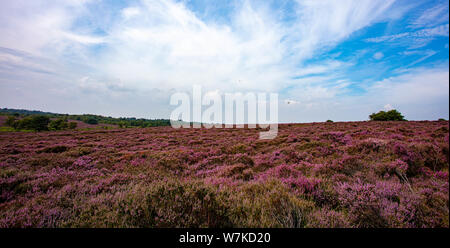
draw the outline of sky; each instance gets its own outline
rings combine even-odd
[[[0,107],[25,109],[74,114],[89,113],[115,117],[168,118],[175,107],[169,104],[171,95],[176,92],[191,91],[193,85],[201,85],[204,92],[232,93],[237,92],[274,92],[279,94],[279,122],[351,121],[367,120],[370,114],[382,110],[398,109],[408,120],[432,120],[449,117],[449,1],[347,0],[264,1],[160,0],[105,1],[99,0],[0,0]]]

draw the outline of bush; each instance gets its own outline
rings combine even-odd
[[[55,120],[49,122],[48,128],[51,130],[62,130],[68,128],[68,124],[66,119],[59,119]]]
[[[36,153],[61,153],[66,151],[69,149],[65,146],[58,145],[60,146],[48,147],[43,149],[39,151],[36,151]]]
[[[50,121],[49,117],[45,116],[41,116],[37,115],[38,116],[30,116],[16,122],[18,124],[14,127],[17,129],[25,129],[30,130],[41,131],[48,130],[48,125]]]
[[[325,122],[332,123],[334,122],[332,120],[328,120]]]
[[[75,122],[69,122],[68,124],[68,128],[71,129],[76,129],[77,125],[77,123]]]
[[[14,127],[15,125],[16,120],[15,116],[8,116],[8,117],[5,123],[7,126]]]
[[[115,207],[119,212],[119,216],[127,226],[140,227],[232,227],[232,224],[228,215],[230,214],[223,193],[219,192],[216,187],[206,185],[201,183],[187,182],[181,182],[175,181],[158,182],[147,185],[137,185],[128,193],[120,197],[117,202]]]
[[[269,180],[265,182],[255,182],[246,184],[238,191],[231,191],[229,201],[233,206],[230,217],[234,223],[233,227],[241,227],[248,228],[263,227],[278,228],[282,227],[287,228],[294,228],[307,227],[311,213],[314,208],[314,202],[299,197],[294,194],[280,180]]]
[[[98,120],[94,118],[89,118],[84,121],[85,123],[94,125],[98,124]]]
[[[392,110],[385,112],[386,111],[381,111],[377,113],[374,113],[369,116],[370,120],[375,121],[406,121],[406,120],[402,114],[396,110]]]

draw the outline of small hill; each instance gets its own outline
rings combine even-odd
[[[101,115],[84,114],[78,115],[74,115],[46,112],[35,110],[13,109],[4,108],[0,108],[0,126],[4,126],[7,116],[15,116],[19,119],[25,117],[35,115],[39,115],[46,116],[52,119],[60,118],[64,118],[72,122],[77,122],[77,128],[107,127],[108,126],[131,127],[145,127],[166,126],[170,125],[170,119],[149,119],[129,117],[122,117],[118,118],[101,116]]]

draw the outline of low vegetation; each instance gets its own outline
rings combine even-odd
[[[37,133],[0,132],[0,227],[356,227],[449,227],[449,121],[393,121],[375,122],[343,122],[280,125],[277,138],[270,140],[258,140],[259,129],[174,129],[167,127],[79,131],[75,132],[69,130]]]

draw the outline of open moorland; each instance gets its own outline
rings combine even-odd
[[[417,121],[379,122],[364,122],[289,124],[280,125],[277,138],[270,140],[258,140],[260,129],[176,129],[164,127],[100,130],[80,130],[45,132],[0,132],[0,227],[449,227],[449,121]]]

